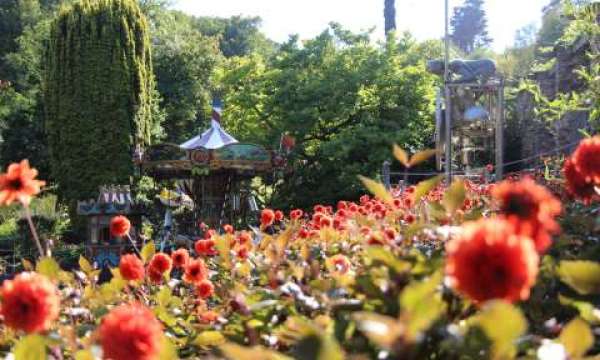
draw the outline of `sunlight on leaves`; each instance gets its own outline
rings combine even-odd
[[[594,305],[588,302],[576,300],[559,294],[558,296],[560,304],[567,306],[571,306],[578,310],[581,317],[588,322],[595,325],[600,324],[600,309],[595,308]]]
[[[155,245],[153,241],[150,241],[143,247],[140,253],[143,262],[146,263],[151,259],[156,252],[156,250]]]
[[[36,272],[46,276],[51,279],[58,279],[61,270],[59,264],[55,260],[51,258],[45,257],[40,260],[36,265]]]
[[[201,347],[216,346],[225,343],[225,339],[223,335],[218,331],[204,331],[197,336],[194,341],[194,345]]]
[[[592,261],[561,261],[557,271],[561,280],[579,293],[584,295],[600,293],[600,264]]]
[[[451,214],[462,207],[466,196],[466,191],[465,186],[463,181],[459,179],[460,180],[455,180],[445,193],[442,202],[447,212],[451,213]]]
[[[46,360],[46,346],[47,342],[45,338],[39,335],[29,335],[20,339],[16,344],[14,348],[14,352],[15,360]]]
[[[578,358],[583,356],[594,344],[594,336],[590,327],[585,321],[579,318],[575,318],[566,325],[562,330],[558,340],[563,344],[570,358]]]
[[[78,262],[79,265],[81,270],[86,274],[89,274],[94,270],[92,266],[86,258],[82,255],[80,255]]]
[[[527,321],[519,309],[511,304],[501,301],[493,301],[486,304],[479,315],[476,318],[475,322],[480,326],[487,336],[492,342],[492,357],[495,359],[503,359],[514,358],[516,354],[515,344],[517,339],[527,330]]]
[[[424,281],[411,284],[404,289],[400,297],[400,305],[402,309],[401,319],[406,326],[407,337],[411,340],[415,340],[420,333],[427,330],[441,315],[445,309],[445,304],[442,299],[440,293],[436,291],[443,278],[443,273],[439,271]]]
[[[410,165],[408,154],[401,148],[398,145],[394,144],[393,149],[393,153],[396,159],[402,164],[406,167],[409,167]]]
[[[439,175],[432,178],[425,180],[421,182],[417,185],[413,194],[413,200],[415,204],[419,201],[425,196],[439,184],[443,178],[443,175]]]
[[[391,268],[398,273],[402,273],[410,270],[411,266],[409,262],[401,260],[395,256],[387,249],[383,247],[377,246],[371,246],[366,249],[367,258],[371,261],[375,262],[379,262]]]
[[[389,203],[393,202],[393,198],[387,190],[384,185],[376,181],[363,176],[359,175],[359,178],[365,187],[370,192],[375,196],[385,202]]]
[[[409,162],[409,167],[412,167],[421,163],[427,160],[433,156],[437,153],[437,151],[433,149],[428,149],[426,150],[420,151],[414,154],[411,158]]]

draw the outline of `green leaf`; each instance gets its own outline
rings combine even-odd
[[[439,175],[432,178],[423,181],[418,184],[417,185],[413,194],[413,198],[415,205],[419,201],[439,184],[443,178],[443,175]]]
[[[167,308],[171,302],[171,301],[173,297],[170,288],[167,286],[162,286],[159,291],[156,295],[156,300],[159,307]]]
[[[414,154],[411,158],[409,163],[409,167],[412,167],[421,163],[427,160],[431,157],[435,155],[437,151],[433,149],[428,149],[426,150],[420,151]]]
[[[397,160],[406,167],[410,167],[410,163],[408,155],[403,149],[398,146],[399,145],[394,144],[393,149],[393,153]]]
[[[406,332],[409,339],[414,340],[421,333],[427,330],[433,323],[445,310],[445,304],[441,297],[441,293],[435,291],[441,283],[443,278],[443,273],[439,271],[427,279],[421,282],[413,282],[404,289],[400,297],[400,304],[402,309],[401,318],[402,322],[406,325]]]
[[[53,259],[48,257],[43,257],[45,258],[40,259],[36,265],[36,271],[40,274],[44,275],[51,279],[58,279],[60,271],[61,271],[60,267],[57,262]]]
[[[149,241],[142,249],[140,254],[143,262],[146,263],[153,257],[156,252],[156,250],[155,245],[153,241]]]
[[[595,308],[593,304],[583,301],[576,300],[559,294],[559,301],[562,305],[569,306],[576,308],[579,312],[579,314],[583,319],[592,324],[600,324],[600,310]]]
[[[230,256],[230,242],[228,238],[224,236],[221,236],[216,238],[215,242],[215,246],[219,254],[221,261],[222,266],[228,269],[232,267]]]
[[[163,336],[160,353],[158,357],[158,359],[163,360],[178,360],[179,358],[177,351],[173,343],[165,336]]]
[[[47,340],[43,337],[39,335],[29,335],[20,339],[15,345],[13,351],[16,360],[46,360],[46,348]]]
[[[225,343],[225,339],[223,335],[218,331],[204,331],[197,336],[194,341],[194,345],[201,347],[215,346],[220,345]]]
[[[80,350],[76,352],[74,357],[75,359],[76,360],[95,360],[95,358],[91,351],[87,350]]]
[[[447,211],[452,214],[463,206],[466,195],[466,191],[464,183],[462,180],[455,180],[445,193],[443,198],[442,203]]]
[[[373,246],[366,249],[366,255],[371,261],[375,261],[380,262],[387,266],[391,268],[397,273],[402,273],[410,270],[411,264],[396,257],[388,250],[383,247],[377,246]]]
[[[487,336],[492,342],[492,355],[493,359],[504,359],[513,358],[516,354],[515,342],[527,330],[527,321],[519,309],[508,303],[501,301],[493,301],[486,304],[479,315],[475,319],[476,324],[480,326]]]
[[[579,318],[575,318],[566,325],[561,332],[559,339],[560,343],[562,343],[565,348],[570,359],[579,358],[585,355],[585,353],[594,345],[594,336],[590,327],[585,321]]]
[[[92,266],[86,258],[81,255],[80,254],[79,260],[78,262],[81,270],[86,274],[90,274],[94,270]]]
[[[387,190],[384,185],[376,181],[360,175],[358,177],[366,188],[375,196],[385,202],[389,203],[393,202],[393,198]]]
[[[561,261],[557,271],[561,280],[582,295],[595,294],[600,293],[600,264],[590,261]]]

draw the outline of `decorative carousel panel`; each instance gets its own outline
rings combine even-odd
[[[188,177],[193,165],[188,158],[187,153],[175,144],[160,144],[148,148],[144,155],[144,159],[142,163],[142,168],[145,173],[159,178],[164,177]]]
[[[212,158],[210,162],[211,168],[216,169],[223,168],[246,169],[252,169],[261,171],[270,170],[272,166],[271,159],[271,153],[263,148],[253,144],[237,144],[231,144],[219,149],[213,151]]]

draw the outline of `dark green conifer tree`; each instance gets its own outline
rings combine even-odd
[[[46,125],[53,177],[59,185],[59,194],[73,206],[76,200],[85,199],[96,196],[99,184],[129,184],[133,172],[132,153],[135,143],[149,143],[153,126],[153,107],[154,81],[152,70],[149,38],[146,21],[135,0],[82,0],[62,10],[52,25],[45,61],[44,93]]]

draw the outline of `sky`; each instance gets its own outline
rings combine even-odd
[[[191,15],[229,17],[234,15],[259,16],[263,20],[262,29],[270,39],[280,42],[285,41],[290,34],[299,34],[301,39],[311,38],[323,31],[331,21],[338,22],[348,29],[356,31],[365,30],[375,27],[374,39],[383,39],[383,0],[212,0],[174,0],[174,7]],[[500,51],[513,44],[515,32],[522,27],[532,23],[540,24],[541,10],[551,0],[486,0],[485,5],[488,18],[488,30],[494,41],[493,50]],[[400,31],[408,30],[419,40],[444,37],[444,0],[396,0],[397,18],[397,26]],[[462,4],[462,0],[450,0],[450,8]]]

